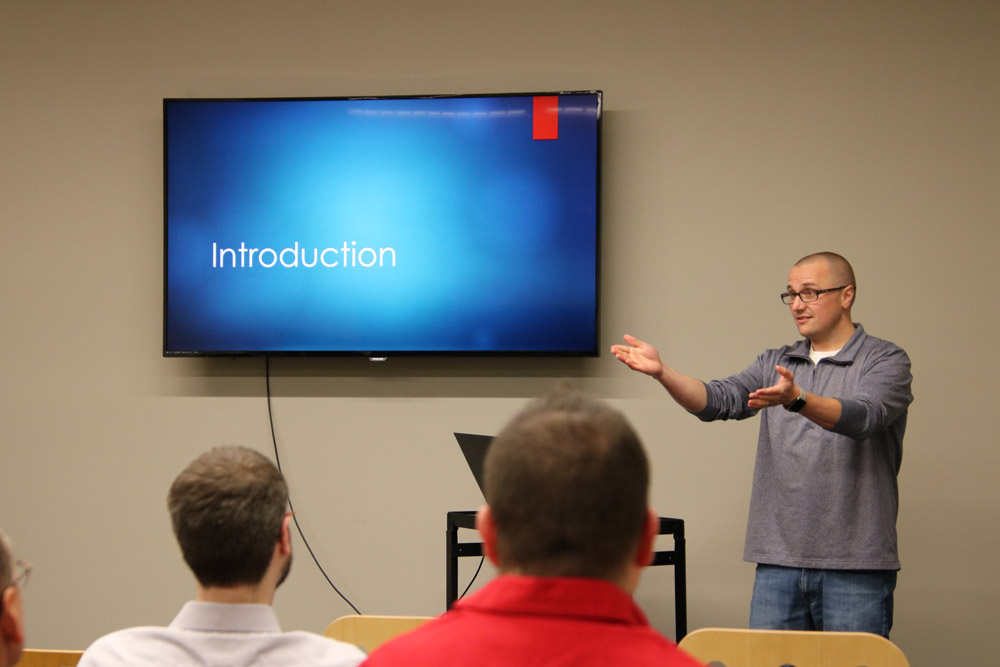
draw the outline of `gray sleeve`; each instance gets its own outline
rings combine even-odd
[[[904,350],[892,345],[889,349],[877,351],[867,357],[860,381],[853,395],[840,398],[842,410],[840,420],[830,429],[836,433],[856,439],[864,439],[885,429],[904,413],[912,401],[910,361]]]
[[[748,368],[741,372],[723,379],[713,380],[705,384],[707,396],[705,409],[695,415],[702,421],[745,419],[756,415],[758,411],[748,407],[749,393],[766,386],[765,381],[767,368],[773,372],[774,363],[769,363],[767,357],[768,353],[763,353]]]

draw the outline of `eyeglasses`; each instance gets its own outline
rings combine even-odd
[[[780,294],[781,301],[786,305],[791,305],[797,296],[802,302],[807,303],[816,301],[820,295],[828,292],[840,290],[846,288],[848,285],[837,287],[818,290],[810,289],[803,290],[799,292],[790,291]]]
[[[29,562],[21,560],[16,560],[15,565],[15,575],[13,579],[12,584],[22,589],[25,588],[29,581],[33,566]]]
[[[14,577],[9,585],[0,590],[0,612],[3,611],[3,597],[2,593],[9,587],[14,586],[22,590],[27,584],[30,579],[30,575],[32,570],[32,564],[18,559],[15,562],[15,568]]]

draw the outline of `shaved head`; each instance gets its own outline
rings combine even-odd
[[[849,262],[843,256],[829,251],[811,254],[802,258],[795,263],[793,267],[798,267],[816,261],[825,261],[830,271],[830,275],[838,285],[854,285],[856,290],[857,286],[853,270]]]

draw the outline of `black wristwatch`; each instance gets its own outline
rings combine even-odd
[[[800,394],[795,400],[790,403],[783,406],[786,410],[793,412],[799,412],[806,404],[806,391],[801,388]]]

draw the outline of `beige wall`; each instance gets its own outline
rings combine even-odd
[[[161,359],[162,97],[458,93],[593,88],[606,91],[602,348],[628,331],[654,341],[677,368],[707,379],[741,369],[763,348],[788,343],[797,335],[777,297],[793,260],[816,249],[837,249],[853,261],[861,284],[855,319],[909,351],[916,379],[901,478],[901,571],[894,638],[916,665],[988,664],[1000,582],[995,566],[1000,507],[996,372],[997,280],[1000,28],[996,2],[469,2],[439,1],[75,2],[0,0],[0,422],[3,426],[0,523],[37,568],[26,596],[30,645],[74,648],[120,626],[167,623],[193,587],[169,532],[163,497],[171,478],[196,452],[225,441],[270,449],[263,360]],[[366,613],[435,614],[444,602],[444,512],[476,508],[481,498],[451,436],[452,431],[493,432],[526,400],[567,376],[623,408],[644,435],[654,463],[654,503],[661,513],[688,521],[690,626],[745,626],[753,569],[740,559],[757,423],[701,424],[678,409],[651,380],[631,374],[606,353],[594,360],[433,360],[279,359],[272,361],[275,428],[302,527],[331,578]],[[349,608],[330,590],[298,541],[297,568],[276,602],[285,627],[317,630]],[[670,568],[647,573],[638,597],[658,628],[673,634]]]

